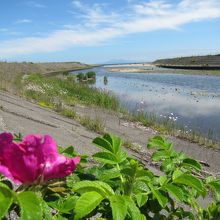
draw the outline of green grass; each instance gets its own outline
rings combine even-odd
[[[169,135],[175,136],[181,139],[184,139],[193,143],[194,143],[205,146],[215,148],[219,148],[219,143],[215,138],[212,130],[210,128],[206,137],[204,135],[197,131],[191,130],[193,131],[186,130],[184,126],[176,124],[175,122],[167,118],[163,118],[163,119],[157,117],[156,114],[152,113],[145,113],[142,111],[140,112],[134,112],[125,116],[125,119],[132,121],[139,122],[145,126],[150,127],[159,132],[160,134]]]
[[[89,130],[94,131],[98,133],[102,134],[104,133],[105,127],[103,121],[99,118],[91,119],[90,117],[86,116],[84,117],[80,117],[79,120],[80,124],[87,128]]]
[[[121,108],[118,99],[113,95],[90,86],[86,84],[78,83],[73,80],[51,77],[46,77],[39,74],[31,74],[23,80],[23,95],[29,99],[35,100],[43,107],[48,107],[67,117],[76,119],[84,126],[90,130],[100,133],[104,133],[104,127],[103,123],[99,118],[93,119],[86,117],[80,117],[76,115],[75,111],[69,108],[78,104],[96,106],[122,113],[123,117],[131,121],[141,122],[145,126],[152,128],[163,134],[171,135],[202,145],[213,147],[218,147],[219,143],[216,142],[212,132],[209,132],[208,136],[206,137],[199,133],[194,131],[190,132],[186,130],[183,126],[180,126],[168,119],[160,119],[153,113],[148,113],[138,112],[130,114],[126,110]]]
[[[97,89],[84,84],[78,83],[72,81],[56,78],[51,78],[53,77],[48,78],[43,76],[39,74],[32,74],[24,80],[24,94],[27,98],[37,100],[35,101],[47,103],[47,105],[52,105],[56,106],[59,101],[67,105],[82,104],[91,105],[113,110],[118,112],[120,109],[120,105],[118,99],[113,95],[107,92],[101,91]]]
[[[69,118],[75,119],[76,117],[77,116],[75,111],[70,109],[65,109],[65,108],[61,110],[60,114]]]

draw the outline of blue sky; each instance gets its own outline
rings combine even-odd
[[[53,61],[79,61],[89,63],[99,63],[114,60],[151,61],[158,58],[192,55],[209,54],[220,53],[220,0],[114,0],[110,1],[104,0],[64,0],[60,1],[50,0],[2,0],[0,7],[0,60],[19,61],[32,61],[36,62]]]

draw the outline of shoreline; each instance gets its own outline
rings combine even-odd
[[[220,76],[220,70],[201,70],[177,69],[154,69],[155,67],[154,65],[150,65],[152,66],[152,69],[144,69],[134,68],[116,67],[104,67],[107,71],[112,72],[129,73],[156,73],[173,74],[182,74],[197,75],[201,75],[201,76],[205,75],[216,76]]]
[[[99,134],[95,131],[92,131],[82,125],[74,118],[69,118],[62,115],[49,108],[41,106],[37,103],[28,101],[24,98],[18,97],[6,92],[0,91],[0,99],[3,107],[0,110],[0,117],[2,123],[0,123],[0,130],[6,130],[12,132],[19,132],[25,135],[31,132],[34,133],[47,133],[55,136],[59,144],[68,146],[74,143],[74,145],[81,154],[91,154],[96,152],[96,148],[91,148],[91,140]],[[81,118],[88,118],[91,120],[97,120],[97,116],[104,124],[105,128],[105,132],[116,134],[123,138],[127,145],[126,149],[137,156],[143,156],[142,151],[145,157],[153,152],[145,148],[147,140],[159,133],[152,129],[144,126],[139,123],[128,121],[113,111],[108,110],[96,107],[76,105],[71,107]],[[209,172],[218,175],[219,160],[220,150],[198,145],[171,135],[166,136],[174,143],[175,149],[180,152],[182,151],[193,158],[204,162],[210,166],[205,169]],[[14,106],[18,106],[15,110]],[[16,126],[14,123],[16,120]]]

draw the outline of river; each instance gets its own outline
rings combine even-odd
[[[220,140],[220,76],[200,75],[165,73],[141,73],[117,72],[111,72],[103,67],[92,68],[91,70],[97,73],[95,86],[98,88],[111,91],[120,99],[122,106],[126,107],[129,111],[134,112],[139,110],[156,114],[160,118],[165,118],[185,127],[186,131],[190,132],[193,130],[198,131],[205,136],[213,132],[214,138]],[[105,75],[109,82],[105,85],[103,79]],[[75,71],[74,74],[83,71]],[[90,70],[86,70],[83,72],[87,72]],[[140,66],[139,68],[144,68]]]

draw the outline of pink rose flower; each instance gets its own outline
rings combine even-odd
[[[62,178],[71,174],[75,170],[76,166],[80,161],[80,157],[70,158],[64,156],[58,153],[57,147],[56,143],[51,136],[47,135],[43,137],[40,135],[29,135],[24,138],[22,142],[17,143],[13,141],[13,137],[11,133],[4,132],[0,134],[0,173],[13,181],[18,184],[24,183],[22,184],[39,183],[54,178]]]

